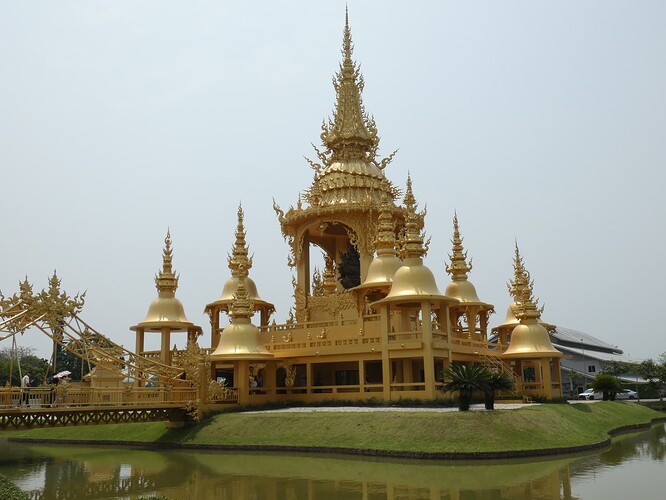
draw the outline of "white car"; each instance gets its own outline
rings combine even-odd
[[[578,395],[578,399],[581,400],[602,400],[603,398],[603,393],[601,392],[595,392],[592,388],[588,388],[583,392]]]
[[[629,389],[624,389],[616,394],[616,398],[617,400],[624,399],[628,399],[633,400],[638,398],[637,392]]]

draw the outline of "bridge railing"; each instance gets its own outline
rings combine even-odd
[[[66,390],[59,390],[46,387],[36,388],[0,388],[0,409],[6,409],[26,407],[35,408],[112,406],[184,406],[190,401],[197,399],[197,390],[193,387],[132,387],[110,388],[81,388],[73,387]]]

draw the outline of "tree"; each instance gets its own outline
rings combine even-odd
[[[660,400],[663,400],[663,387],[666,382],[666,353],[662,353],[659,357],[657,362],[650,359],[644,361],[638,365],[638,372],[640,376],[648,381],[648,385],[655,391],[659,393]]]
[[[21,373],[24,375],[30,371],[33,386],[42,385],[49,368],[47,360],[39,358],[33,354],[35,352],[34,348],[24,347],[19,347],[17,353],[12,356],[12,351],[8,348],[0,349],[0,386],[10,385],[15,386],[20,386],[19,363],[20,361]]]
[[[617,376],[625,374],[633,374],[637,373],[639,366],[637,363],[633,363],[620,361],[611,361],[605,365],[603,369],[603,373],[608,374],[613,376]]]
[[[445,383],[441,389],[445,392],[458,392],[459,406],[459,411],[468,411],[470,407],[472,397],[474,392],[480,391],[485,393],[490,390],[489,386],[490,374],[486,368],[478,364],[469,365],[457,363],[453,363],[450,367],[444,369],[442,372]],[[447,378],[450,381],[446,382]]]
[[[614,400],[616,395],[621,389],[621,383],[619,379],[609,374],[601,373],[594,380],[591,385],[594,390],[603,392],[603,401]]]
[[[488,388],[485,392],[485,396],[484,401],[486,410],[494,410],[495,396],[497,391],[509,391],[514,389],[514,380],[508,373],[500,371],[493,371],[489,373]]]

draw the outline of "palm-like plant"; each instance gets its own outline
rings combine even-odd
[[[459,395],[459,411],[468,411],[470,406],[473,393],[479,391],[486,392],[489,388],[490,374],[486,368],[478,364],[469,365],[454,363],[449,367],[444,369],[442,373],[445,382],[442,388],[443,392],[450,392],[457,391]]]
[[[495,396],[497,391],[509,391],[514,389],[514,380],[508,373],[500,371],[494,371],[489,373],[488,389],[485,393],[485,408],[488,410],[494,410]]]
[[[601,391],[603,394],[603,401],[614,400],[617,393],[621,388],[621,384],[620,380],[612,375],[601,373],[595,379],[592,383],[592,388],[596,391]]]

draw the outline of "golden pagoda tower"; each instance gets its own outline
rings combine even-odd
[[[228,257],[228,266],[231,271],[231,276],[225,283],[220,297],[215,301],[205,306],[205,311],[209,316],[211,324],[211,345],[213,349],[218,345],[220,337],[220,312],[228,313],[235,295],[241,273],[240,268],[244,267],[245,279],[245,288],[247,292],[248,298],[253,305],[254,311],[260,312],[260,326],[265,327],[275,309],[273,305],[260,297],[255,283],[248,275],[249,270],[252,266],[252,259],[249,255],[249,251],[246,241],[246,232],[244,226],[244,211],[239,203],[237,214],[237,225],[235,233],[236,239],[231,253]]]
[[[367,275],[363,283],[354,289],[358,294],[361,305],[378,300],[386,296],[390,291],[395,273],[403,264],[399,257],[396,248],[397,244],[394,229],[394,222],[391,213],[391,206],[388,196],[384,192],[383,196],[376,237],[374,243],[377,255],[369,265]]]
[[[514,279],[510,281],[507,285],[510,294],[514,300],[507,308],[506,319],[502,324],[492,329],[492,333],[497,337],[497,342],[501,349],[506,348],[510,340],[510,335],[513,330],[520,322],[516,316],[518,308],[518,304],[523,283],[526,281],[524,263],[516,240],[514,255]],[[539,317],[539,321],[549,333],[555,331],[555,326],[545,322]]]
[[[494,306],[483,302],[479,299],[475,287],[468,279],[468,273],[473,269],[472,259],[467,264],[467,254],[462,244],[463,240],[460,234],[457,213],[455,213],[453,221],[454,229],[452,244],[452,253],[449,257],[451,264],[446,266],[446,270],[452,278],[445,291],[445,295],[459,300],[460,304],[451,307],[450,312],[453,335],[463,338],[480,341],[487,341],[488,318],[494,310]],[[461,319],[466,323],[466,327],[461,324]]]
[[[342,293],[330,295],[327,299],[312,296],[310,253],[311,246],[319,247],[334,264],[338,274],[337,291],[342,292],[364,283],[374,254],[373,238],[377,231],[377,219],[382,207],[382,195],[389,199],[389,206],[384,208],[400,224],[404,217],[401,209],[393,203],[400,193],[385,176],[384,170],[395,153],[382,160],[378,160],[379,138],[374,120],[364,110],[361,95],[365,85],[359,68],[352,58],[353,46],[349,22],[346,14],[342,50],[343,59],[333,81],[336,94],[336,102],[332,118],[323,123],[321,137],[324,150],[315,149],[319,162],[307,160],[314,171],[314,181],[299,197],[296,208],[290,207],[286,214],[274,203],[283,235],[290,245],[290,266],[296,269],[294,289],[296,322],[323,321],[342,315],[351,318],[355,315],[356,301],[351,294]]]
[[[237,269],[237,287],[231,304],[228,309],[231,323],[222,330],[218,344],[210,356],[212,364],[212,370],[215,375],[222,373],[226,375],[227,383],[238,389],[238,404],[245,404],[249,403],[250,389],[250,361],[264,361],[273,359],[273,355],[265,349],[261,342],[259,329],[251,323],[251,318],[254,314],[253,305],[249,298],[246,282],[248,271],[244,264],[240,264]],[[267,371],[268,377],[275,372],[274,367]],[[275,385],[271,379],[270,386]]]
[[[533,299],[533,283],[520,258],[516,246],[516,260],[519,264],[520,274],[517,270],[513,285],[516,295],[516,308],[509,311],[514,312],[519,324],[513,328],[508,349],[502,355],[502,359],[510,361],[514,373],[523,385],[517,389],[525,395],[543,396],[550,399],[562,397],[560,362],[563,354],[552,346],[547,328],[539,321],[542,311],[537,306],[539,300]]]
[[[425,214],[416,212],[417,203],[412,191],[411,177],[408,177],[404,201],[406,216],[401,252],[403,264],[394,274],[391,289],[388,296],[370,305],[379,309],[382,328],[382,363],[384,380],[391,380],[399,385],[394,388],[407,387],[423,387],[423,398],[432,399],[436,397],[436,372],[445,366],[449,357],[446,340],[450,334],[449,306],[459,304],[459,300],[442,294],[438,288],[432,271],[422,263],[427,250],[419,224]],[[384,398],[390,401],[392,386],[384,384]],[[417,381],[415,375],[422,372],[422,379]],[[402,347],[399,351],[391,350],[398,346]],[[441,344],[436,351],[437,340]]]
[[[187,320],[182,303],[176,298],[175,293],[178,287],[179,277],[174,273],[172,265],[171,233],[168,231],[164,241],[163,258],[163,267],[159,275],[155,275],[155,282],[158,293],[158,297],[151,303],[145,319],[129,329],[136,332],[136,354],[141,355],[145,354],[144,344],[146,332],[157,332],[161,334],[160,361],[164,364],[171,365],[171,357],[170,344],[172,332],[187,331],[187,342],[194,341],[202,332],[202,328]]]

